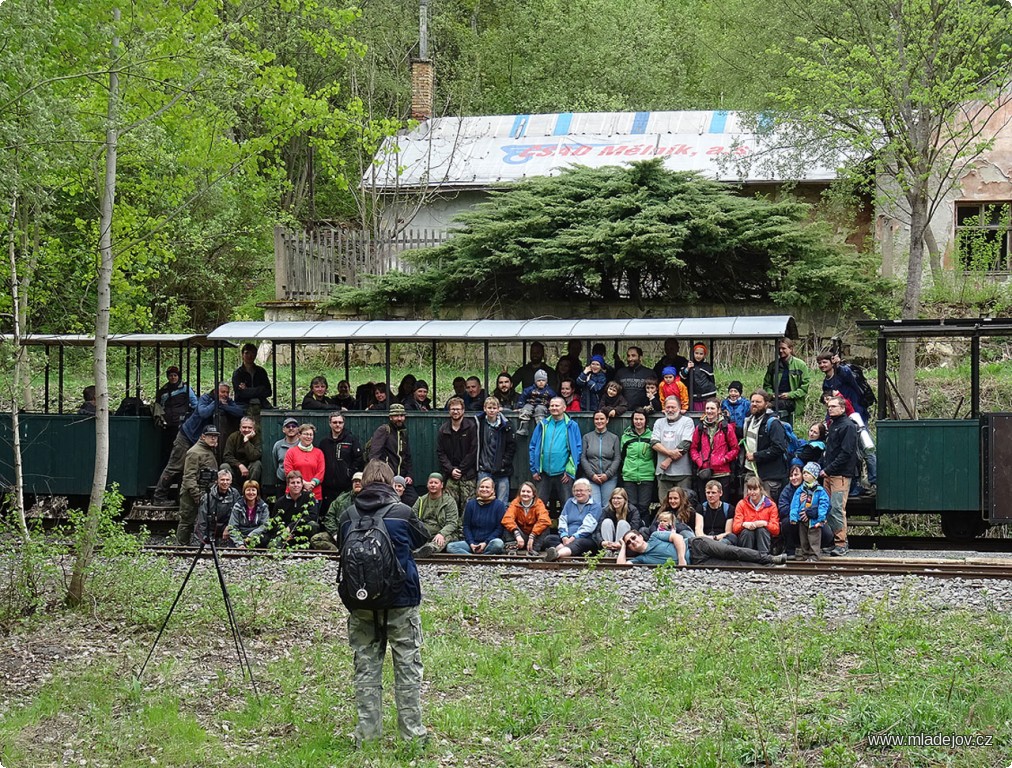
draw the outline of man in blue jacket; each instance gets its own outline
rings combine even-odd
[[[548,508],[553,496],[559,500],[560,506],[565,504],[571,496],[571,484],[575,477],[582,450],[582,436],[578,425],[566,415],[564,398],[554,396],[549,404],[549,418],[537,424],[531,437],[529,449],[529,466],[533,479],[538,485],[538,496]]]
[[[428,541],[428,532],[410,507],[402,503],[393,488],[393,472],[385,462],[373,459],[366,465],[362,479],[363,486],[353,503],[362,515],[387,507],[382,519],[405,577],[400,591],[390,608],[384,609],[386,626],[385,639],[377,636],[375,611],[355,610],[350,613],[348,623],[349,644],[354,654],[354,683],[358,721],[354,733],[355,743],[382,738],[382,672],[387,642],[391,648],[394,670],[395,700],[401,737],[407,740],[427,738],[427,732],[422,722],[420,696],[423,668],[420,651],[422,641],[420,612],[421,592],[419,575],[412,553]],[[351,530],[351,517],[347,509],[340,518],[338,549]]]
[[[220,382],[215,391],[206,393],[198,399],[197,406],[180,428],[175,440],[167,463],[159,479],[154,492],[152,505],[157,506],[173,506],[167,495],[172,484],[181,480],[186,453],[198,441],[206,425],[213,424],[223,432],[222,425],[218,424],[218,418],[222,413],[240,419],[244,414],[243,409],[230,398],[231,390],[229,383]]]

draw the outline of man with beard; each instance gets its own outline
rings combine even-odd
[[[407,485],[412,485],[413,474],[411,453],[406,426],[406,409],[401,403],[392,403],[389,408],[388,423],[377,428],[370,440],[369,461],[378,460],[387,464],[395,475],[403,476]]]

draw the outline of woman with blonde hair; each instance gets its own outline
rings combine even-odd
[[[607,505],[602,511],[601,520],[597,532],[597,537],[602,548],[616,552],[621,548],[622,537],[630,530],[638,530],[641,526],[641,518],[639,510],[629,503],[628,494],[624,488],[615,488],[612,492]]]

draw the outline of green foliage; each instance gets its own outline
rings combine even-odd
[[[9,554],[0,560],[0,634],[6,635],[16,629],[40,620],[39,614],[56,598],[54,586],[61,574],[55,558],[66,550],[65,545],[49,543],[40,527],[31,529],[29,539],[25,540],[18,529],[4,521],[0,520],[0,541]]]
[[[837,243],[829,229],[808,223],[809,206],[792,199],[775,201],[734,195],[727,187],[692,174],[668,171],[659,159],[618,167],[595,169],[577,166],[554,177],[535,178],[500,190],[489,201],[458,217],[463,228],[445,244],[407,256],[419,269],[414,274],[390,273],[366,288],[338,288],[333,302],[339,306],[381,313],[398,304],[422,301],[437,309],[453,301],[477,298],[491,304],[510,304],[532,292],[547,300],[577,297],[615,299],[624,291],[635,300],[721,301],[773,299],[822,307],[854,308],[886,301],[890,285],[863,277],[874,267],[873,259]]]

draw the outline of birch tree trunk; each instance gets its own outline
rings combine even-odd
[[[8,250],[11,274],[11,293],[13,314],[14,373],[12,385],[11,421],[14,470],[14,489],[13,502],[19,527],[23,538],[27,541],[29,537],[25,514],[23,466],[21,450],[19,401],[18,394],[23,375],[25,348],[22,342],[22,330],[19,313],[19,286],[16,255],[16,230],[18,199],[17,189],[12,195],[8,237]]]
[[[97,301],[94,348],[94,378],[96,390],[95,444],[95,465],[89,506],[84,524],[86,529],[77,554],[67,596],[68,605],[78,605],[83,599],[86,572],[94,551],[108,476],[109,452],[109,401],[107,367],[107,346],[111,301],[111,279],[113,267],[112,233],[117,163],[119,79],[116,67],[119,54],[119,39],[116,29],[120,20],[119,8],[113,10],[114,28],[110,51],[110,65],[105,148],[105,169],[100,206],[100,259],[97,284]]]

